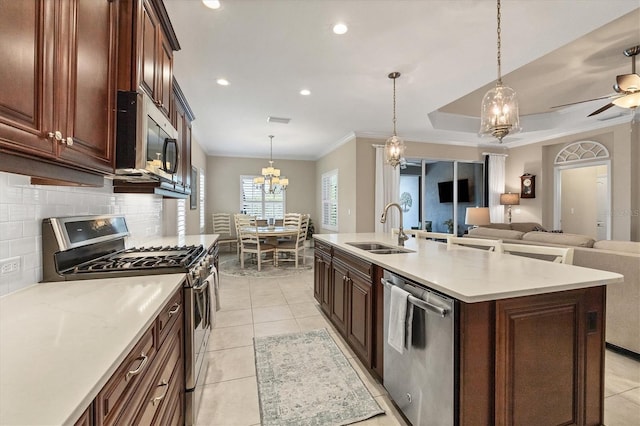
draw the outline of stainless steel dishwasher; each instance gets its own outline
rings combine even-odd
[[[455,366],[455,304],[454,300],[385,270],[382,280],[384,291],[384,364],[383,383],[392,398],[410,422],[415,426],[426,425],[433,426],[456,425]],[[398,286],[409,293],[407,311],[413,309],[411,327],[407,334],[407,341],[405,349],[402,354],[388,344],[390,299],[392,285]]]

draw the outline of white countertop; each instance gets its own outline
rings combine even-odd
[[[107,279],[55,282],[38,284],[0,298],[0,424],[50,425],[73,424],[85,410],[171,297],[181,286],[184,273],[178,274]]]
[[[373,254],[345,243],[348,242],[380,242],[397,247],[397,238],[388,233],[356,233],[354,234],[314,234],[314,238],[338,247],[343,250],[398,274],[462,301],[470,303],[583,288],[624,282],[623,276],[616,273],[557,263],[508,254],[496,253],[460,246],[447,247],[446,243],[411,238],[405,242],[405,248],[416,251],[412,253],[392,254]]]

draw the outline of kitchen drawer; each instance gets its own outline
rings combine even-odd
[[[156,337],[156,322],[147,330],[138,343],[121,364],[111,378],[103,388],[96,398],[95,403],[95,414],[96,425],[115,424],[125,409],[133,393],[150,369],[158,348]]]
[[[182,378],[176,382],[176,385],[169,400],[167,402],[168,406],[161,423],[162,425],[175,426],[179,426],[184,424],[184,416],[183,414],[185,409],[184,404],[184,396],[180,384],[185,380]]]
[[[178,320],[182,321],[183,315],[183,302],[182,291],[178,291],[165,306],[158,316],[158,321],[159,345],[161,346],[166,338],[174,323]]]
[[[347,265],[349,271],[356,271],[360,273],[367,278],[371,278],[372,274],[372,264],[357,257],[350,254],[344,252],[340,250],[334,249],[333,256],[333,260],[339,260]]]
[[[93,419],[92,413],[93,415],[92,411],[93,405],[90,405],[81,416],[75,423],[74,426],[92,426],[93,424],[92,417]]]
[[[180,389],[183,384],[182,328],[178,323],[172,330],[171,335],[162,349],[161,354],[158,358],[158,371],[139,409],[138,415],[133,424],[145,425],[159,424],[163,414],[167,407],[171,406],[171,399],[176,397],[176,388]]]

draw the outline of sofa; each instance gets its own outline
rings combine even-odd
[[[551,232],[546,232],[539,223],[492,224],[471,229],[466,237],[473,238],[498,239],[510,243],[568,247],[574,247],[573,265],[615,272],[624,275],[624,284],[607,286],[606,325],[606,342],[614,347],[633,352],[636,356],[640,356],[640,242],[609,240],[597,240],[585,235]]]

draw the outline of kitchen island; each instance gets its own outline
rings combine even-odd
[[[604,306],[606,286],[623,282],[623,275],[458,246],[449,247],[441,242],[411,239],[405,243],[406,253],[380,254],[358,248],[350,243],[380,243],[395,247],[397,239],[388,234],[359,233],[355,234],[316,234],[315,273],[314,294],[323,311],[343,334],[361,360],[383,378],[383,289],[380,280],[385,269],[426,288],[455,299],[455,423],[462,425],[495,424],[601,424],[603,420],[604,330]]]

